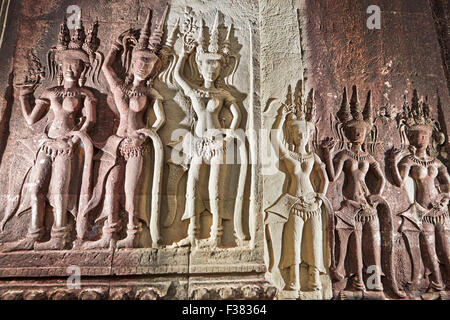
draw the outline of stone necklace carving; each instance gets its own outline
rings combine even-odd
[[[408,159],[410,159],[415,163],[419,165],[421,165],[427,167],[430,165],[434,164],[435,160],[436,159],[426,160],[422,160],[411,154],[407,156],[410,158]]]
[[[81,91],[76,89],[75,90],[73,89],[68,90],[63,88],[54,88],[50,91],[58,97],[66,98],[67,97],[76,97],[81,95]]]
[[[290,157],[291,157],[296,160],[300,162],[301,163],[305,162],[305,161],[310,159],[312,158],[314,154],[312,152],[304,156],[299,153],[294,152],[290,150],[288,150],[289,152]]]
[[[120,87],[121,91],[126,95],[129,97],[138,97],[147,95],[147,90],[145,89],[138,89],[140,88],[135,89],[131,89],[126,86],[127,85],[121,84]]]
[[[370,155],[368,154],[364,155],[360,155],[355,153],[351,151],[346,149],[347,150],[344,150],[347,155],[359,162],[362,161],[364,161],[369,158]]]

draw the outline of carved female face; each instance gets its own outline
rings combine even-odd
[[[78,81],[85,68],[85,64],[82,60],[78,59],[70,58],[65,58],[62,62],[62,70],[61,70],[65,81]]]
[[[422,149],[427,148],[430,142],[430,141],[432,133],[431,127],[418,125],[419,126],[414,126],[413,128],[408,131],[408,137],[410,144],[417,148],[418,149]]]
[[[153,72],[159,60],[159,58],[153,53],[148,50],[140,50],[133,53],[131,64],[131,72],[136,78],[140,80],[144,80],[148,78]]]
[[[292,121],[290,124],[289,135],[290,133],[289,141],[296,146],[301,148],[305,148],[309,141],[310,141],[314,128],[311,124],[311,123],[304,121]]]
[[[221,67],[222,61],[218,59],[214,59],[206,57],[199,62],[199,70],[204,80],[213,82],[214,81],[219,77],[221,71]]]
[[[367,126],[365,122],[363,121],[354,121],[356,122],[351,122],[347,125],[344,127],[344,131],[345,135],[349,141],[353,144],[363,144],[366,138],[367,132]]]

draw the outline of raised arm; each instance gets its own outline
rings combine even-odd
[[[318,175],[319,179],[319,186],[317,192],[318,193],[324,195],[325,195],[328,189],[329,182],[328,179],[325,165],[317,154],[314,154],[315,160],[314,168],[314,172]]]
[[[96,121],[96,114],[95,109],[98,101],[92,94],[88,94],[90,95],[87,95],[84,101],[84,112],[83,112],[86,117],[85,121],[80,129],[80,131],[86,131],[92,127],[92,126]]]
[[[370,164],[371,169],[372,167],[373,172],[378,179],[377,180],[377,185],[375,190],[373,194],[376,195],[380,195],[383,193],[386,183],[386,179],[382,171],[379,163],[378,163],[374,158]]]
[[[111,89],[113,89],[117,87],[121,83],[121,79],[118,77],[113,68],[113,64],[114,64],[120,52],[123,48],[122,44],[117,40],[116,41],[112,46],[106,57],[105,62],[102,67],[102,70],[109,85]],[[118,38],[122,37],[122,35]]]
[[[273,126],[273,130],[274,129],[276,133],[275,133],[274,137],[271,138],[272,143],[275,149],[279,149],[280,154],[280,158],[284,157],[288,150],[285,145],[284,140],[284,138],[283,127],[286,120],[287,115],[291,113],[292,109],[287,106],[283,104],[282,104],[280,109],[278,113],[279,114]],[[272,137],[272,132],[271,135]]]
[[[28,125],[32,125],[42,119],[49,110],[50,102],[46,92],[39,98],[35,100],[35,104],[33,106],[30,102],[30,97],[34,91],[34,88],[25,88],[21,87],[19,94],[19,101],[21,106],[21,110],[24,117]]]
[[[324,155],[326,168],[328,175],[329,180],[332,182],[336,181],[342,173],[343,167],[345,161],[343,158],[342,153],[338,153],[333,160],[332,149],[334,148],[335,142],[330,138],[322,142],[322,147],[324,151]]]
[[[182,89],[185,95],[189,95],[189,93],[193,88],[191,84],[185,79],[184,78],[182,74],[186,61],[189,55],[189,52],[184,49],[184,46],[181,53],[181,58],[178,60],[176,65],[174,69],[174,76],[175,80]]]
[[[390,157],[388,159],[390,168],[392,173],[392,177],[394,182],[394,185],[400,188],[403,188],[403,185],[405,180],[409,173],[409,168],[404,160],[401,165],[402,169],[402,174],[399,169],[399,164],[400,162],[403,158],[401,149],[392,149]]]

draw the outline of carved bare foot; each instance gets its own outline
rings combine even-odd
[[[96,241],[89,241],[85,242],[81,245],[81,249],[85,250],[100,249],[114,248],[115,246],[114,240],[110,237],[102,237],[102,238]]]
[[[219,236],[215,236],[213,235],[208,238],[209,239],[201,240],[200,243],[199,243],[201,247],[208,247],[215,248],[219,246],[221,242],[221,237]]]
[[[36,239],[28,237],[25,238],[17,241],[6,243],[0,245],[0,252],[7,252],[23,250],[33,250]]]
[[[341,281],[346,277],[336,269],[331,268],[330,271],[330,275],[333,280],[337,281]]]
[[[286,287],[286,290],[292,291],[296,291],[300,290],[300,287],[296,284],[295,280],[294,282],[290,282]]]
[[[168,248],[174,248],[192,246],[196,246],[197,242],[195,238],[196,237],[190,236],[187,237],[177,242],[175,242]]]
[[[37,250],[60,250],[64,249],[65,245],[65,239],[61,237],[56,238],[55,236],[55,238],[51,238],[49,241],[45,242],[39,242],[41,243],[36,242],[34,245],[34,249]]]
[[[352,280],[352,286],[355,290],[360,291],[366,291],[366,289],[364,283],[361,278],[357,275],[355,275]]]
[[[117,242],[117,248],[135,248],[137,244],[136,243],[136,238],[138,238],[134,235],[127,235],[127,237]]]
[[[320,280],[319,272],[318,270],[314,270],[310,276],[309,278],[308,285],[309,290],[314,291],[319,291],[323,288],[322,287]]]

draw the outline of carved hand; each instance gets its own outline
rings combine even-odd
[[[184,56],[185,55],[190,55],[196,48],[198,44],[196,43],[191,44],[189,45],[185,43],[184,43],[181,50],[181,54]]]
[[[282,104],[281,113],[283,117],[285,117],[289,114],[294,113],[295,109],[295,107],[291,105],[288,105]]]
[[[35,82],[19,84],[16,84],[15,87],[19,89],[19,95],[21,96],[25,96],[34,93],[36,89],[39,85],[40,84],[39,81],[35,81]]]
[[[329,154],[334,148],[336,144],[336,142],[332,137],[328,137],[323,140],[322,141],[320,145],[323,150],[327,153]]]
[[[389,158],[392,163],[396,164],[403,156],[405,152],[404,148],[397,148],[393,147],[390,151],[390,154]]]

